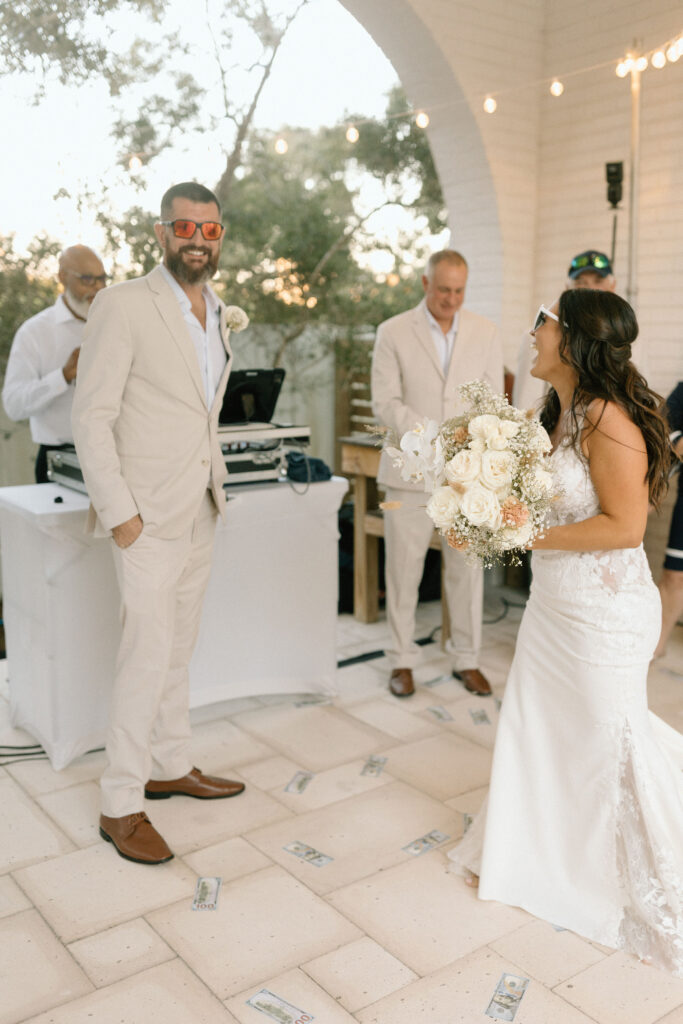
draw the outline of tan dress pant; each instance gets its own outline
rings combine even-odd
[[[401,502],[400,508],[386,512],[384,518],[386,596],[387,617],[391,635],[391,646],[386,652],[392,668],[413,668],[418,664],[420,648],[414,643],[415,621],[419,585],[434,527],[425,510],[429,495],[422,492],[386,488],[387,502]],[[483,569],[478,565],[471,565],[461,552],[455,551],[443,539],[442,552],[444,571],[444,584],[448,606],[451,635],[446,645],[454,669],[459,670],[479,667],[483,605]]]
[[[111,703],[106,749],[108,763],[101,780],[103,814],[114,818],[143,810],[144,786],[148,779],[176,779],[190,772],[189,664],[198,633],[203,598],[209,578],[217,512],[213,499],[207,490],[192,525],[180,537],[168,540],[150,536],[143,531],[133,544],[121,550],[112,539],[115,565],[120,589],[122,633]]]

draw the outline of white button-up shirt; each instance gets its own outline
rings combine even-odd
[[[435,345],[438,359],[443,369],[444,375],[447,374],[452,354],[455,337],[457,333],[459,320],[459,311],[454,314],[452,324],[448,332],[445,334],[437,321],[433,316],[425,303],[424,307],[427,319]]]
[[[220,327],[220,303],[214,291],[208,284],[204,285],[202,293],[206,303],[206,328],[203,327],[192,311],[190,299],[177,280],[165,266],[160,265],[179,302],[197,357],[204,387],[207,408],[211,409],[227,360],[227,354],[221,338]]]
[[[26,321],[17,331],[11,347],[2,394],[3,405],[9,418],[14,421],[29,419],[32,439],[38,444],[51,445],[72,442],[71,413],[74,389],[65,379],[62,370],[72,351],[81,345],[84,322],[73,315],[60,296],[56,303]]]

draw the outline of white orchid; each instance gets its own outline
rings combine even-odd
[[[443,482],[445,474],[445,461],[443,443],[440,434],[439,424],[432,420],[426,418],[412,430],[405,433],[401,439],[399,456],[402,462],[401,469],[402,478],[407,481],[424,481],[425,490],[431,490]]]

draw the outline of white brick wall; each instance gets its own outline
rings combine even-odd
[[[429,136],[449,209],[453,243],[472,263],[467,304],[502,324],[508,364],[514,366],[519,337],[539,302],[552,300],[561,291],[570,257],[590,246],[610,251],[612,218],[606,202],[604,163],[621,159],[625,165],[624,199],[618,222],[616,270],[621,293],[626,290],[630,116],[630,81],[617,79],[612,64],[574,76],[570,72],[617,60],[640,37],[646,51],[683,31],[683,10],[671,0],[551,0],[469,0],[341,0],[391,59],[413,104],[430,110]],[[641,326],[638,359],[655,387],[667,393],[683,372],[683,59],[660,71],[649,69],[642,76],[641,160],[637,310]],[[565,94],[552,99],[545,85],[529,84],[556,75],[564,79]],[[485,92],[498,92],[498,112],[486,115],[481,106]]]

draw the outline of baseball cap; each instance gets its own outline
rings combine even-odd
[[[569,279],[575,279],[581,275],[584,271],[591,271],[605,277],[613,273],[612,267],[608,256],[601,252],[593,250],[589,250],[579,254],[572,259],[568,272]]]

